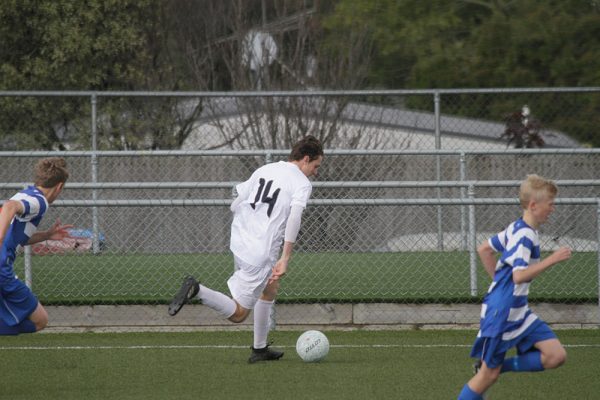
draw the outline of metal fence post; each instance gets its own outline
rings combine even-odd
[[[477,296],[478,292],[477,281],[477,264],[476,241],[475,205],[470,203],[469,208],[469,244],[470,266],[470,288],[471,296]],[[469,185],[468,194],[470,200],[473,200],[475,197],[475,190],[474,185]]]
[[[96,94],[91,94],[91,128],[92,136],[91,141],[92,143],[91,165],[91,179],[94,184],[98,182],[98,170],[97,147],[97,98]],[[92,206],[92,247],[94,255],[100,253],[99,239],[98,206]],[[98,198],[97,191],[94,187],[92,191],[92,198],[95,202]]]
[[[24,268],[25,282],[27,286],[31,289],[32,287],[32,256],[31,258],[32,253],[31,246],[24,246]]]
[[[466,209],[464,205],[462,205],[460,215],[461,213],[461,249],[466,251],[467,247],[467,231],[466,227],[467,223]],[[464,182],[466,178],[466,159],[465,152],[461,150],[460,157],[460,163],[459,167],[460,171],[460,181]],[[461,186],[460,191],[461,195],[461,199],[466,198],[466,188],[463,186]]]
[[[440,110],[440,94],[437,90],[434,94],[434,102],[435,124],[435,149],[440,151],[441,147]],[[442,206],[438,204],[437,211],[438,239],[438,251],[444,251],[444,243],[442,217]],[[436,153],[436,180],[441,182],[441,162],[440,155]],[[441,199],[441,188],[437,187],[437,196],[438,200]]]
[[[598,321],[600,327],[600,199],[598,199],[597,208],[597,242],[596,240],[597,246],[597,253],[598,273],[597,277],[598,283],[598,316],[599,320]]]

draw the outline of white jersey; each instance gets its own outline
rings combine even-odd
[[[237,193],[242,200],[233,211],[234,216],[231,228],[231,236],[230,249],[238,258],[251,265],[258,266],[273,265],[278,258],[283,241],[286,223],[292,206],[298,205],[305,208],[312,191],[312,183],[296,165],[290,162],[281,161],[262,166],[256,170],[248,180],[236,186]]]

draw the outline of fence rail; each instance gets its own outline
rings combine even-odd
[[[313,188],[447,188],[490,187],[518,187],[522,181],[509,180],[511,181],[361,181],[351,182],[343,181],[313,182]],[[69,182],[64,186],[69,189],[224,189],[233,188],[240,181],[231,181],[227,182],[100,182],[96,183],[78,182]],[[561,187],[572,186],[576,187],[585,186],[600,186],[600,180],[555,180],[556,184]],[[28,182],[9,182],[0,184],[0,189],[22,189]]]

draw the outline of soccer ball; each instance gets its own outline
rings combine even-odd
[[[327,356],[329,349],[329,342],[326,336],[322,332],[315,330],[310,330],[303,333],[298,339],[296,345],[296,350],[301,359],[305,362],[319,362]]]

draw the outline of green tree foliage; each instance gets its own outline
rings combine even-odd
[[[455,1],[435,0],[426,1],[412,0],[340,0],[328,21],[330,28],[347,34],[357,26],[368,26],[375,44],[377,57],[374,63],[371,84],[394,88],[496,87],[551,86],[591,86],[598,83],[600,77],[600,3],[589,0],[550,0],[542,2],[534,0],[459,0]]]
[[[59,90],[64,89],[131,89],[134,81],[143,82],[143,65],[150,60],[144,30],[152,0],[100,0],[80,2],[65,0],[42,1],[32,0],[13,0],[4,2],[0,10],[0,34],[3,39],[1,51],[0,84],[3,89]]]
[[[67,0],[6,0],[0,6],[0,90],[172,90],[178,88],[180,80],[173,68],[168,55],[168,33],[163,27],[168,26],[160,0],[87,0],[82,2]],[[90,125],[90,98],[60,97],[0,97],[0,146],[4,148],[45,149],[60,148],[63,138],[78,139],[89,149]],[[111,148],[137,148],[144,140],[154,147],[170,147],[179,145],[185,136],[188,125],[174,120],[175,101],[158,104],[131,99],[127,116],[111,99],[99,103],[100,129],[100,146]],[[143,124],[143,119],[153,122]]]
[[[0,3],[0,90],[252,90],[247,70],[239,63],[242,41],[247,31],[267,22],[280,47],[278,59],[270,67],[264,83],[267,89],[323,88],[342,89],[379,88],[383,89],[600,86],[600,0],[343,0],[329,1],[279,0],[229,2],[198,0],[163,1],[159,0],[5,0]],[[98,100],[99,148],[177,148],[183,143],[203,105],[201,101],[191,101],[182,106],[179,99],[102,98]],[[0,97],[0,149],[60,148],[66,137],[89,149],[90,125],[90,98],[72,97],[4,97]],[[554,95],[464,95],[442,96],[442,112],[498,121],[528,103],[544,129],[559,129],[590,145],[599,146],[600,94],[574,95],[562,93]],[[432,110],[431,98],[407,98],[407,106]],[[317,67],[311,77],[305,76],[309,60]],[[302,13],[310,3],[311,13]]]
[[[435,0],[340,0],[328,22],[331,29],[349,32],[355,26],[368,26],[375,46],[375,55],[369,82],[372,87],[397,88],[461,88],[595,86],[600,83],[600,2],[592,0],[459,0],[455,1]],[[542,125],[569,132],[585,143],[600,145],[600,135],[594,134],[600,124],[600,95],[594,94],[568,99],[564,94],[540,96],[526,101],[534,111],[545,110]],[[443,100],[443,111],[499,120],[524,104],[500,96],[496,98],[471,96],[469,107],[457,97]],[[413,100],[413,106],[431,109],[431,100]]]

